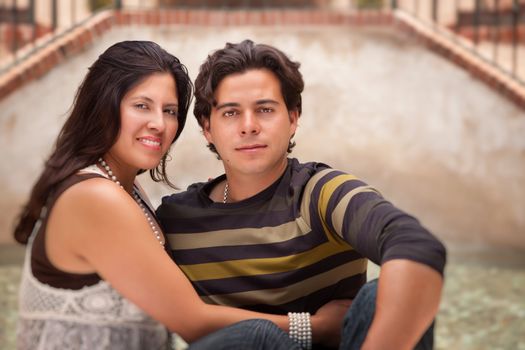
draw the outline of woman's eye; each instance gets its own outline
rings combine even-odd
[[[146,109],[148,108],[146,104],[142,103],[139,103],[135,104],[135,107],[138,109]]]
[[[178,111],[174,109],[166,109],[164,112],[170,115],[174,116],[178,116]]]

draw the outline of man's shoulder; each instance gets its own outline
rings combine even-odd
[[[185,204],[189,201],[193,201],[198,199],[203,189],[207,182],[197,182],[188,186],[186,190],[179,190],[175,192],[165,196],[162,199],[162,204],[175,204],[184,202]]]
[[[336,188],[345,191],[349,191],[359,187],[365,188],[372,188],[357,176],[351,173],[337,169],[335,169],[325,163],[315,162],[300,163],[295,159],[291,159],[291,186],[295,189],[303,193],[310,193],[314,191],[319,194],[320,189],[326,186],[331,186],[332,190]]]
[[[312,161],[303,163],[294,158],[290,158],[291,182],[294,187],[305,185],[317,174],[324,171],[329,170],[333,170],[330,166],[324,163]]]
[[[290,158],[289,162],[293,175],[300,174],[309,175],[311,176],[319,172],[327,169],[331,169],[331,167],[325,163],[313,161],[307,162],[301,162],[295,158]]]

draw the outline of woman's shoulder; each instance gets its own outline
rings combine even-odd
[[[93,177],[77,183],[70,187],[60,195],[52,209],[48,229],[53,229],[57,236],[62,236],[64,241],[68,241],[71,248],[80,255],[87,256],[89,251],[93,254],[101,254],[100,249],[108,250],[111,245],[111,240],[118,234],[129,231],[140,224],[140,220],[144,220],[141,209],[137,206],[135,201],[130,195],[111,180],[100,177]]]
[[[90,176],[85,178],[78,181],[76,181],[65,189],[64,194],[65,194],[76,199],[80,199],[84,198],[91,199],[94,197],[109,198],[119,194],[121,192],[125,192],[117,184],[108,179],[101,176]],[[83,177],[82,174],[78,176]]]
[[[133,200],[127,193],[115,183],[108,179],[100,176],[92,176],[75,183],[65,189],[57,199],[56,206],[65,211],[70,213],[79,211],[83,213],[83,217],[89,216],[90,213],[97,215],[106,214],[110,214],[112,210],[118,207],[124,207],[133,205]]]

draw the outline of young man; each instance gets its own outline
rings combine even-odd
[[[302,163],[287,156],[295,144],[291,140],[295,133],[301,112],[301,95],[304,85],[298,65],[276,48],[247,41],[237,44],[228,44],[208,57],[201,67],[196,82],[196,98],[194,113],[212,150],[223,162],[225,174],[209,182],[194,184],[185,192],[165,197],[156,212],[168,237],[175,261],[188,276],[203,299],[209,302],[274,313],[290,313],[290,328],[308,328],[308,319],[295,312],[314,312],[329,300],[348,298],[354,299],[343,325],[340,347],[346,349],[403,349],[432,347],[432,322],[437,312],[442,288],[446,252],[443,245],[413,218],[393,206],[374,189],[352,175],[335,170],[322,163]],[[381,266],[379,281],[366,284],[367,258]],[[309,334],[298,336],[292,331],[291,336],[306,347]]]

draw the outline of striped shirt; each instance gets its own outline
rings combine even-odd
[[[391,259],[407,259],[423,263],[442,273],[445,262],[445,250],[442,244],[413,218],[386,201],[377,191],[354,176],[333,169],[321,163],[300,163],[295,159],[289,159],[285,172],[274,184],[251,198],[236,203],[215,203],[209,197],[210,189],[225,179],[223,175],[207,183],[198,183],[189,187],[187,191],[164,197],[156,213],[167,236],[175,261],[188,277],[203,300],[209,303],[241,307],[262,312],[283,313],[290,311],[307,311],[313,313],[321,306],[333,299],[352,298],[366,281],[367,258],[379,265]]]

